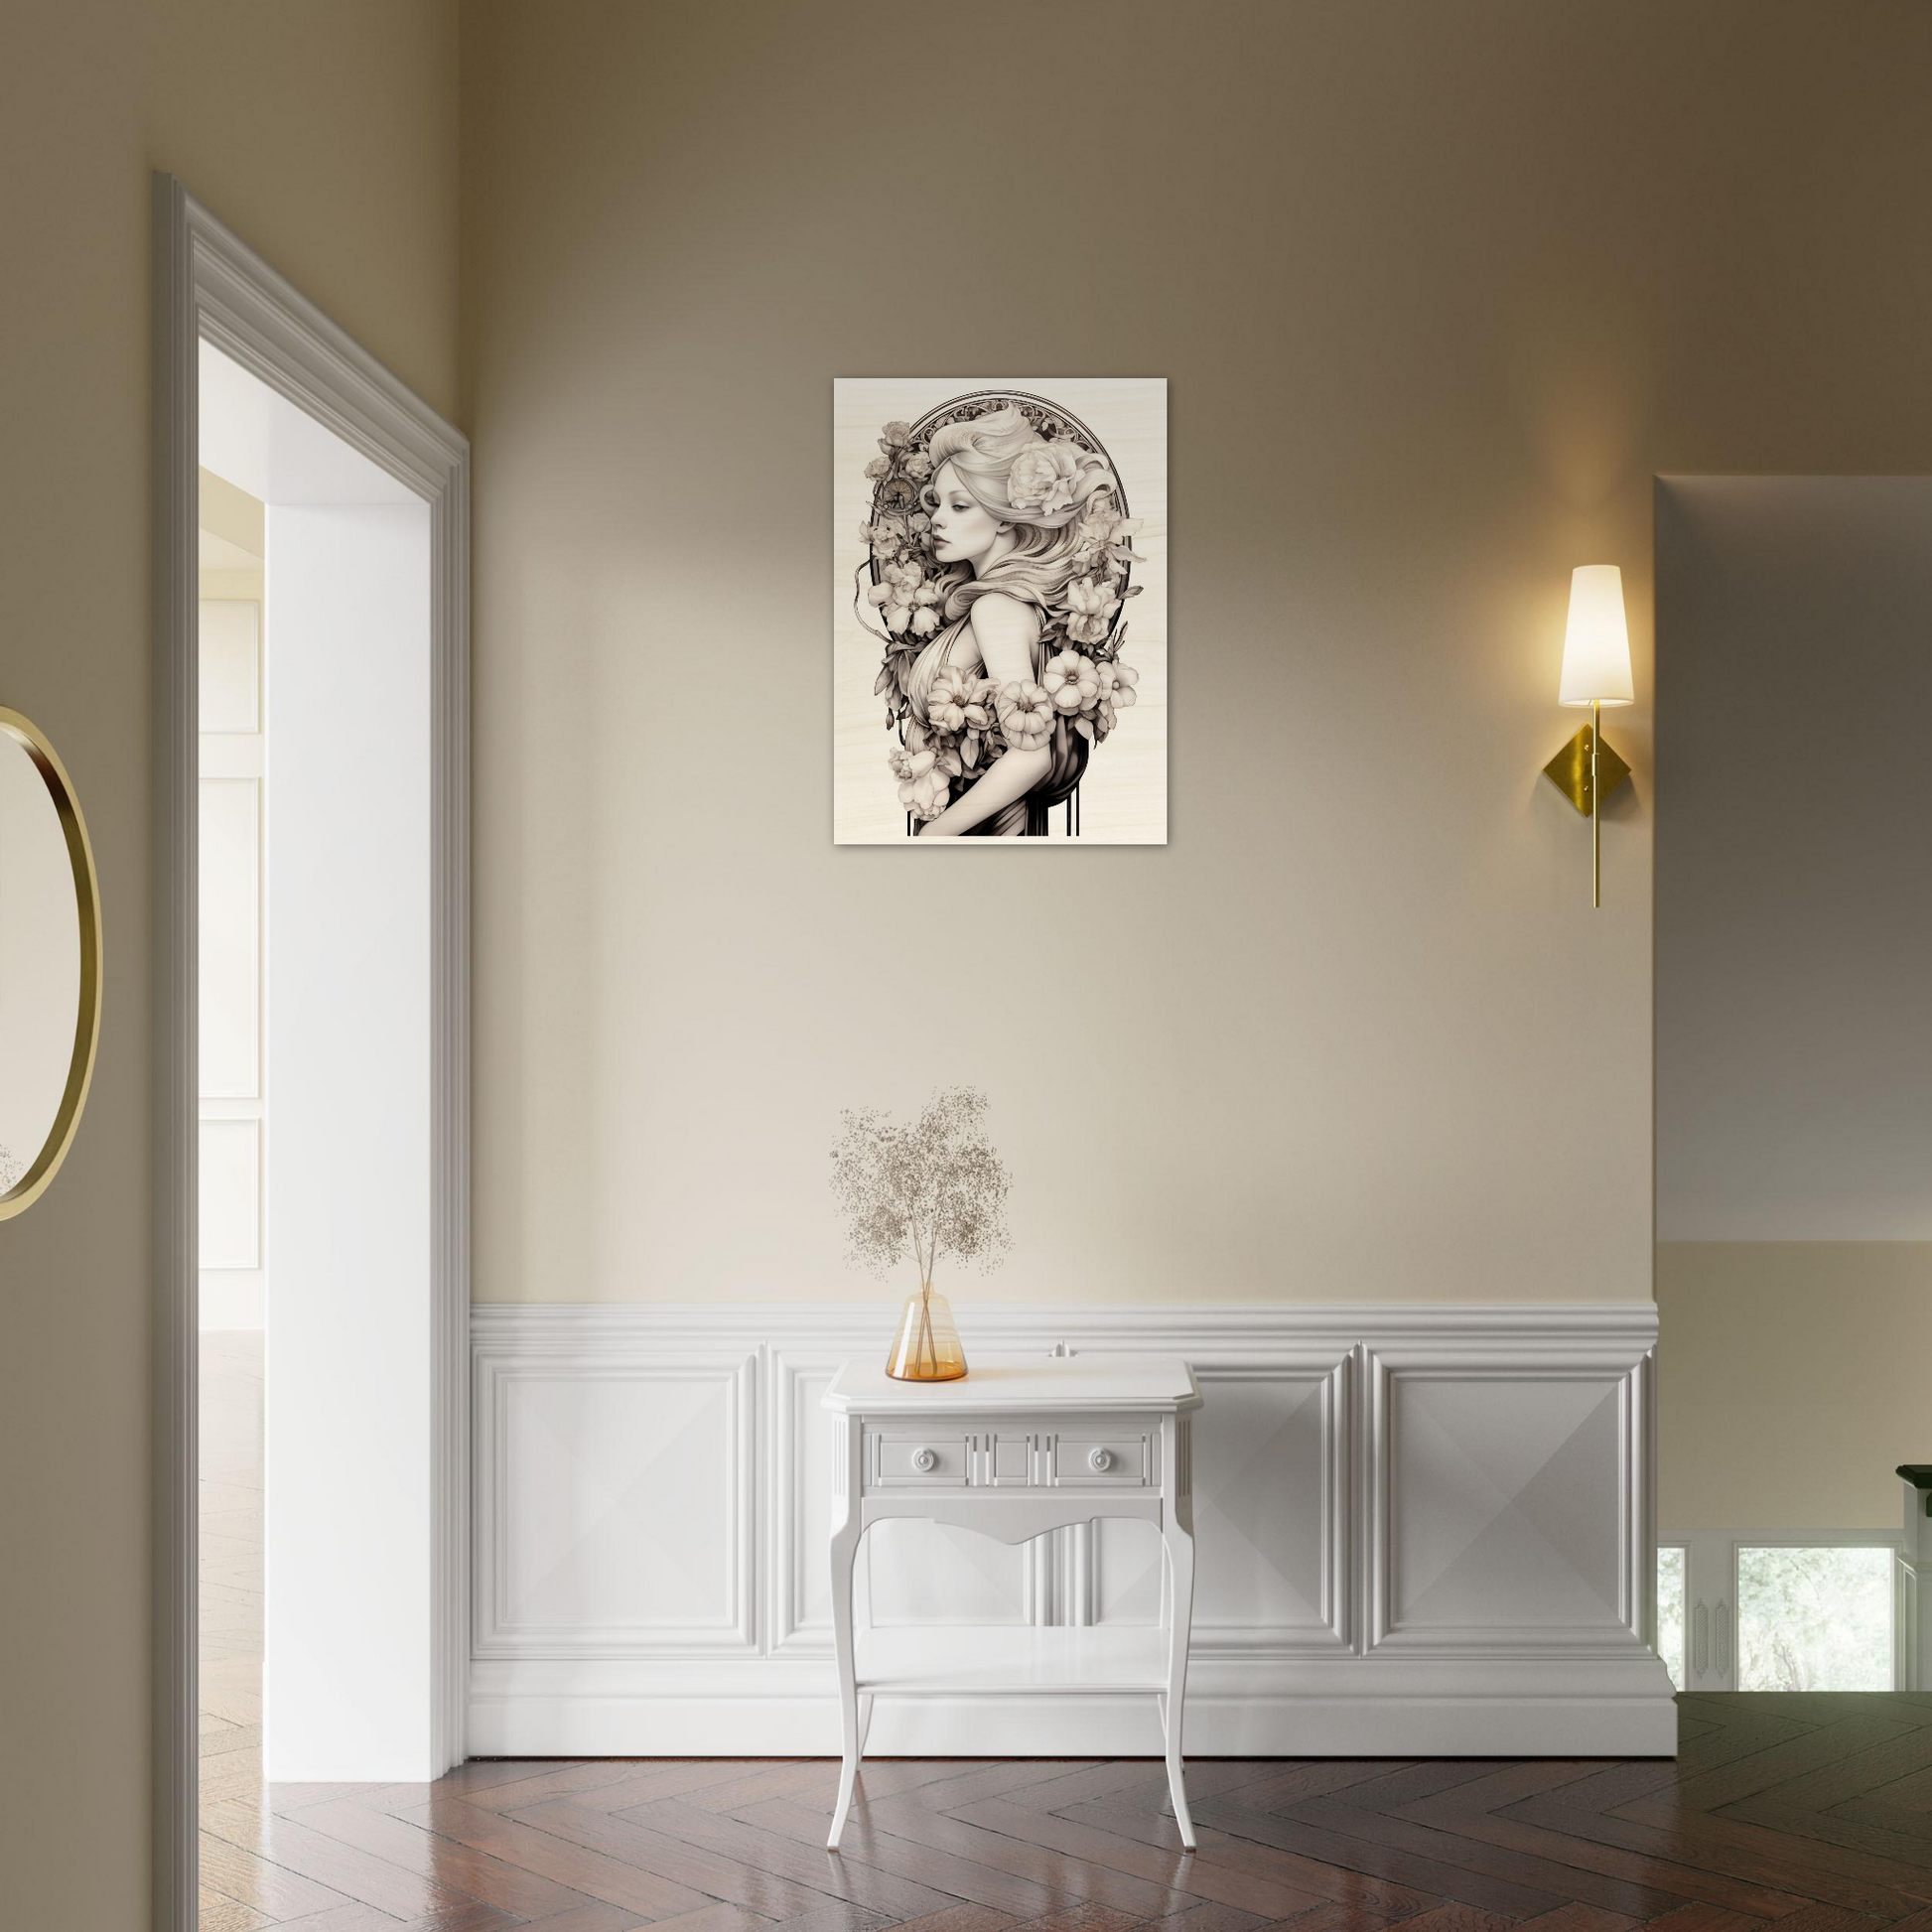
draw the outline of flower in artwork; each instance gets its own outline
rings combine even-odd
[[[1147,562],[1146,558],[1132,548],[1130,539],[1140,529],[1142,519],[1137,518],[1115,517],[1106,541],[1104,552],[1104,571],[1110,581],[1117,581],[1124,577],[1130,563]]]
[[[996,701],[1000,724],[1009,747],[1015,750],[1030,751],[1041,749],[1050,741],[1056,712],[1052,699],[1040,685],[1030,680],[1010,681],[999,689]]]
[[[900,517],[881,513],[869,524],[862,526],[861,537],[870,547],[875,558],[883,562],[895,558],[907,540],[910,528]]]
[[[940,608],[944,594],[942,587],[935,581],[924,577],[919,565],[908,565],[909,570],[920,571],[919,581],[911,591],[912,614],[910,626],[914,635],[922,637],[930,636],[938,627],[941,620]]]
[[[892,467],[891,458],[884,456],[873,458],[866,466],[864,474],[868,480],[877,481],[887,477],[891,472]]]
[[[904,447],[910,439],[910,425],[901,420],[894,420],[884,425],[880,441],[880,448],[890,456]]]
[[[1092,722],[1094,742],[1099,743],[1117,727],[1119,711],[1131,707],[1137,700],[1138,671],[1114,659],[1096,664],[1100,685],[1100,694]],[[1075,721],[1084,733],[1087,729],[1086,721]]]
[[[916,607],[922,603],[928,606],[936,602],[936,596],[927,590],[921,565],[909,561],[885,564],[878,580],[865,594],[868,601],[881,611],[889,631],[896,636],[904,632],[911,623]],[[929,622],[921,628],[915,627],[915,634],[927,634],[935,625]]]
[[[1061,715],[1091,714],[1098,702],[1100,693],[1099,667],[1089,658],[1076,651],[1068,650],[1055,655],[1044,666],[1039,683]]]
[[[1074,580],[1066,586],[1067,635],[1075,643],[1100,644],[1106,640],[1114,615],[1120,608],[1120,599],[1109,586],[1090,577]]]
[[[1112,489],[1099,489],[1090,497],[1072,531],[1073,552],[1077,563],[1086,571],[1095,566],[1110,540],[1116,518]]]
[[[898,780],[897,794],[900,805],[920,819],[935,818],[945,807],[949,793],[949,775],[940,765],[940,752],[929,746],[916,750],[909,744],[891,748],[888,760],[895,775]]]
[[[1114,585],[1125,577],[1130,564],[1148,560],[1132,549],[1131,538],[1140,529],[1142,520],[1119,514],[1112,489],[1096,491],[1089,500],[1074,531],[1073,549],[1077,572],[1088,577],[1098,573]]]
[[[1082,472],[1082,454],[1070,440],[1062,439],[1031,445],[1014,460],[1008,479],[1008,498],[1015,510],[1023,514],[1030,510],[1049,516],[1072,506],[1076,483]]]
[[[907,456],[904,463],[904,469],[906,476],[915,482],[924,482],[932,476],[934,467],[929,455],[921,451],[915,451]]]
[[[929,725],[940,731],[955,734],[971,731],[984,732],[992,725],[994,684],[991,679],[975,677],[951,665],[945,665],[937,672],[927,696],[926,707]]]

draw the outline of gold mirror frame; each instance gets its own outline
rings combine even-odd
[[[97,877],[89,838],[70,778],[47,738],[24,716],[0,706],[0,732],[24,750],[49,789],[67,845],[76,897],[80,939],[79,994],[73,1048],[63,1096],[52,1129],[19,1181],[0,1197],[0,1220],[11,1218],[33,1204],[48,1187],[64,1161],[74,1138],[89,1089],[97,1051],[102,994],[102,930]]]

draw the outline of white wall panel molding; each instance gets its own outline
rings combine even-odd
[[[1368,1646],[1453,1657],[1505,1652],[1519,1656],[1548,1652],[1614,1657],[1643,1654],[1654,1532],[1650,1519],[1647,1444],[1651,1355],[1621,1340],[1576,1335],[1518,1339],[1507,1351],[1437,1339],[1379,1343],[1365,1350],[1368,1410]]]
[[[477,1341],[474,1426],[479,1475],[473,1541],[477,1559],[475,1656],[657,1655],[756,1648],[756,1361],[741,1349],[671,1352],[632,1336],[626,1344],[552,1335],[528,1348]]]
[[[1194,1428],[1199,1558],[1188,1743],[1195,1753],[1642,1753],[1674,1749],[1675,1720],[1664,1670],[1645,1644],[1653,1306],[1423,1306],[984,1308],[962,1324],[970,1361],[1064,1348],[1176,1351],[1193,1363],[1207,1403]],[[858,1306],[493,1305],[473,1310],[478,1430],[471,1750],[485,1753],[817,1752],[838,1747],[828,1613],[825,1386],[841,1361],[884,1350],[894,1313],[889,1299]],[[925,1523],[875,1542],[861,1599],[881,1622],[1151,1622],[1158,1606],[1158,1542],[1124,1523],[1065,1532],[1017,1549]],[[881,1704],[874,1738],[882,1752],[1140,1752],[1159,1748],[1144,1713],[1096,1700]]]
[[[1650,1347],[1658,1334],[1656,1304],[1646,1301],[1599,1303],[1348,1303],[973,1305],[960,1294],[962,1332],[995,1352],[1031,1345],[1168,1346],[1182,1338],[1307,1345],[1329,1339],[1349,1346],[1381,1336],[1417,1341],[1485,1338],[1499,1347],[1539,1350],[1559,1340]],[[744,1337],[752,1342],[792,1340],[841,1348],[886,1348],[897,1311],[897,1294],[884,1291],[878,1300],[844,1304],[478,1303],[472,1306],[472,1331],[572,1336],[600,1333]]]
[[[848,1345],[773,1350],[767,1377],[766,1480],[767,1582],[766,1630],[772,1655],[832,1656],[829,1573],[824,1557],[829,1535],[829,1440],[819,1402],[839,1366],[857,1347]]]
[[[1225,1338],[1202,1339],[1180,1348],[1193,1367],[1214,1423],[1193,1426],[1193,1487],[1197,1543],[1196,1602],[1191,1649],[1196,1657],[1224,1651],[1254,1658],[1349,1651],[1353,1646],[1350,1484],[1355,1354],[1332,1338],[1310,1347],[1233,1348]],[[1108,1565],[1136,1525],[1107,1525],[1100,1542],[1101,1586],[1109,1584]],[[1159,1587],[1156,1538],[1142,1534],[1148,1587]]]

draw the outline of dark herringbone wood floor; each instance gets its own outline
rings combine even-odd
[[[822,1849],[837,1769],[826,1761],[474,1762],[430,1787],[254,1787],[236,1750],[227,1795],[207,1792],[204,1875],[207,1932],[295,1924],[311,1932],[374,1932],[402,1925],[456,1932],[534,1924],[553,1932],[747,1932],[769,1925],[795,1932],[1007,1932],[1245,1931],[1290,1923],[1301,1932],[1488,1932],[1512,1925],[1539,1932],[1743,1932],[1779,1920],[1779,1932],[1932,1932],[1932,1696],[1698,1696],[1681,1699],[1683,1756],[1671,1761],[1196,1761],[1189,1769],[1201,1850],[1180,1855],[1156,1762],[878,1761],[869,1766],[842,1854]]]

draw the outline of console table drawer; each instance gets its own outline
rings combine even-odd
[[[867,1488],[960,1488],[968,1485],[973,1439],[968,1435],[897,1428],[866,1430],[864,1455],[865,1480]]]
[[[1049,1464],[1051,1482],[1056,1486],[1093,1486],[1116,1487],[1158,1486],[1160,1479],[1154,1442],[1149,1436],[1094,1432],[1068,1432],[1055,1435]]]

